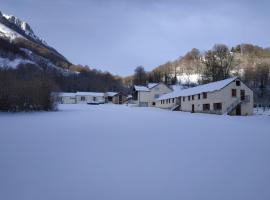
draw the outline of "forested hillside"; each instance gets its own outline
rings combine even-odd
[[[138,84],[144,84],[147,82],[157,82],[162,81],[168,84],[183,84],[189,87],[199,84],[221,80],[233,76],[239,76],[248,86],[254,90],[255,94],[255,102],[258,104],[269,104],[270,100],[270,48],[264,48],[250,44],[243,44],[230,48],[223,44],[217,44],[210,50],[203,52],[195,48],[181,57],[173,61],[161,65],[149,72],[145,72],[143,67],[138,67],[135,71],[135,75],[124,79],[127,85]]]

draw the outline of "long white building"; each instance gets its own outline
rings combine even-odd
[[[57,93],[58,102],[62,104],[75,104],[76,102],[76,93]]]
[[[253,115],[253,91],[248,87],[237,77],[231,78],[195,87],[172,92],[164,95],[157,99],[156,103],[156,107],[190,112],[208,113],[219,114],[242,115]]]
[[[62,104],[79,104],[96,103],[105,103],[105,95],[104,93],[92,92],[78,92],[74,93],[58,93],[58,102]]]

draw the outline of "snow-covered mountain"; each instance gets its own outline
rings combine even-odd
[[[15,25],[23,31],[24,31],[24,33],[30,37],[38,42],[40,42],[44,44],[44,45],[48,45],[47,44],[45,41],[45,40],[40,39],[34,32],[28,23],[12,15],[2,14],[2,17],[6,18],[9,22]],[[1,13],[0,11],[0,15],[1,17]]]
[[[45,41],[35,34],[33,30],[29,24],[15,16],[11,15],[3,14],[0,10],[0,67],[3,66],[15,67],[21,64],[31,63],[32,64],[40,65],[41,62],[44,66],[44,63],[55,68],[61,69],[61,70],[70,68],[71,63],[67,59],[52,47],[48,45]]]

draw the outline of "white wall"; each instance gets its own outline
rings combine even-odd
[[[62,99],[60,101],[60,103],[65,104],[75,104],[76,102],[76,97],[74,96],[63,96],[58,98]]]
[[[85,104],[89,102],[101,102],[105,102],[105,98],[100,96],[94,96],[86,95],[88,96],[77,95],[76,98],[76,102],[79,104]],[[82,100],[82,97],[85,97],[85,100]],[[94,100],[95,97],[95,101]]]
[[[148,91],[138,91],[138,100],[134,102],[140,106],[147,106],[150,104],[148,104],[150,96],[150,92]]]
[[[156,103],[156,99],[165,94],[172,92],[172,90],[165,85],[166,84],[161,83],[156,86],[150,89],[149,97],[148,102],[149,106],[153,106],[153,103]]]
[[[172,90],[165,85],[166,84],[161,83],[156,86],[150,89],[151,90],[147,92],[143,91],[139,91],[138,94],[138,101],[136,102],[138,105],[145,106],[145,105],[150,106],[154,106],[153,103],[156,103],[156,98],[160,97],[162,95],[172,92]]]

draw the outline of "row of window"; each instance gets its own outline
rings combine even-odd
[[[201,94],[197,94],[199,95],[192,95],[187,97],[188,101],[193,100],[195,100],[195,96],[197,96],[197,99],[200,100],[201,98]],[[202,95],[202,97],[203,99],[207,99],[207,92],[203,92]],[[187,99],[184,97],[182,97],[183,102]]]
[[[85,96],[81,96],[80,99],[82,101],[86,101],[86,97]],[[95,101],[97,100],[97,97],[93,97],[92,100]]]
[[[222,110],[222,103],[213,103],[213,109],[216,111]],[[203,104],[203,111],[210,111],[210,104]]]
[[[170,98],[172,99],[161,100],[161,104],[166,104],[164,103],[168,104],[176,102],[175,101],[175,99],[174,98]]]
[[[201,94],[197,94],[199,95],[193,95],[186,97],[179,97],[179,100],[185,102],[186,98],[187,98],[188,101],[195,100],[195,96],[197,96],[197,99],[200,100],[201,98]],[[163,100],[162,99],[161,104],[170,103],[168,104],[173,103],[174,103],[175,99],[168,99],[167,100]],[[232,89],[231,92],[231,96],[233,97],[237,97],[237,89]],[[245,98],[245,90],[240,90],[241,101],[242,100],[246,99]],[[203,92],[202,94],[202,98],[205,99],[207,99],[207,92]],[[240,80],[239,83],[241,83]]]
[[[172,99],[162,100],[161,99],[161,104],[170,103],[174,103],[175,101],[175,100],[173,97]],[[188,98],[187,96],[188,101],[193,100],[195,100],[195,95],[190,95],[192,96],[188,96]],[[207,93],[205,92],[202,93],[202,98],[205,99],[207,99]],[[186,97],[180,97],[179,98],[179,99],[181,102],[181,98],[182,98],[182,101],[185,102],[186,98]],[[202,99],[201,98],[201,94],[198,94],[197,97],[198,100]]]
[[[80,99],[80,101],[86,101],[86,97],[85,96],[81,96]],[[73,100],[77,100],[76,99],[75,97],[69,97],[69,99]],[[64,100],[64,97],[59,97],[59,100],[62,101]],[[93,101],[96,101],[97,99],[97,97],[93,97]],[[121,96],[119,96],[119,99],[121,99]]]

